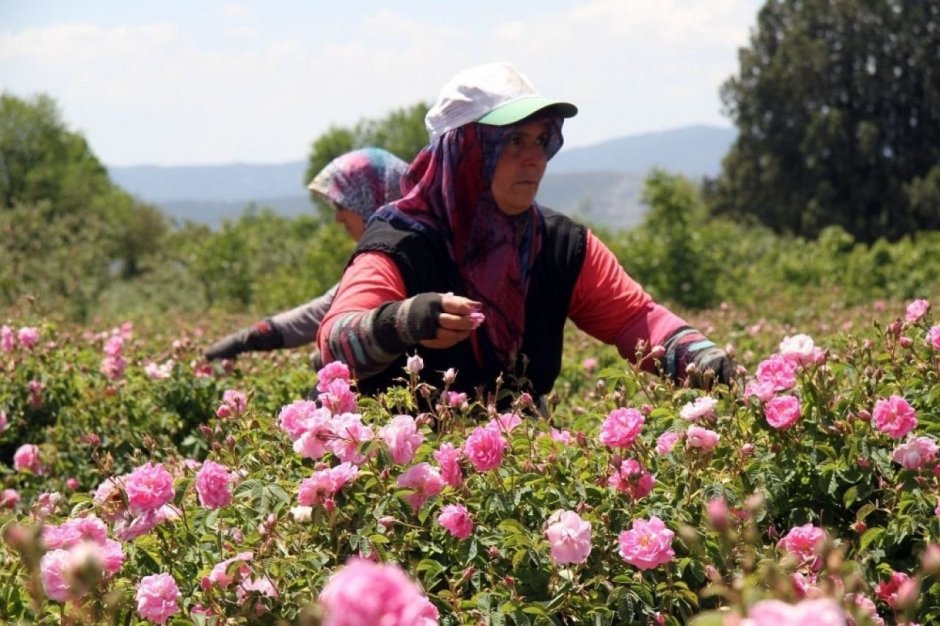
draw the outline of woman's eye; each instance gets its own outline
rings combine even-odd
[[[537,141],[538,145],[543,146],[543,147],[547,145],[549,141],[549,136],[547,133],[538,136]]]

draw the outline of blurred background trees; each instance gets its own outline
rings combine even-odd
[[[739,133],[714,188],[714,210],[720,214],[754,218],[778,232],[814,237],[826,226],[838,225],[861,241],[872,242],[883,236],[892,241],[919,230],[940,228],[940,3],[935,0],[768,0],[761,10],[748,48],[740,51],[740,71],[722,87],[722,100]]]

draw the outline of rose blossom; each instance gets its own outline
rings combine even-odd
[[[798,559],[800,565],[807,564],[815,571],[819,570],[823,564],[818,553],[827,537],[825,530],[809,523],[793,528],[782,538],[778,542],[777,547],[786,551]]]
[[[347,461],[335,467],[316,471],[308,478],[302,481],[298,494],[300,503],[305,506],[316,506],[322,502],[331,498],[345,485],[355,480],[359,474],[358,468]]]
[[[911,470],[919,469],[926,464],[934,461],[938,452],[938,446],[934,441],[927,437],[916,437],[900,445],[894,450],[892,458],[906,469]]]
[[[618,491],[627,495],[633,500],[638,500],[646,496],[651,490],[655,482],[651,474],[644,469],[640,463],[633,459],[627,459],[622,462],[619,469],[608,478],[608,485]]]
[[[445,395],[446,405],[452,408],[458,408],[463,406],[467,401],[467,394],[462,392],[447,391]]]
[[[808,336],[804,334],[797,334],[799,335],[789,336],[784,339],[779,346],[780,354],[786,358],[791,360],[801,366],[822,363],[825,359],[823,351],[815,345],[812,339]]]
[[[572,443],[576,440],[569,430],[559,430],[551,426],[550,431],[550,437],[553,441],[567,445]]]
[[[928,330],[926,337],[927,342],[935,351],[940,351],[940,325],[935,325]]]
[[[791,360],[779,354],[773,354],[767,359],[759,363],[756,372],[756,378],[758,382],[766,383],[770,383],[773,387],[775,391],[782,391],[787,390],[793,387],[795,383],[796,364]]]
[[[3,490],[0,496],[0,508],[15,508],[20,499],[20,494],[14,489],[8,488]]]
[[[247,563],[253,559],[253,552],[247,551],[241,552],[230,558],[216,564],[212,569],[209,575],[204,578],[201,582],[201,586],[206,590],[213,586],[223,589],[226,588],[236,581],[246,577],[250,574],[250,568]],[[237,563],[236,567],[232,568],[231,565]]]
[[[640,432],[645,422],[645,418],[638,410],[630,408],[617,408],[610,413],[601,425],[599,439],[601,443],[610,447],[616,447],[627,448],[631,446]]]
[[[8,418],[6,412],[0,409],[0,433],[4,432],[8,426]]]
[[[40,562],[40,578],[46,595],[52,600],[58,602],[64,602],[71,598],[72,594],[66,577],[69,561],[69,551],[65,549],[55,549],[43,555]]]
[[[329,442],[334,438],[333,419],[328,409],[319,408],[307,415],[303,422],[291,425],[298,434],[293,443],[293,450],[304,458],[319,459],[327,452]]]
[[[472,533],[474,525],[467,510],[463,505],[457,504],[451,504],[443,507],[438,518],[438,523],[455,537],[462,540],[468,538]]]
[[[710,418],[715,416],[715,411],[718,401],[714,398],[707,396],[702,396],[683,406],[679,413],[681,418],[691,422],[696,422],[702,419]]]
[[[203,464],[196,476],[196,490],[201,506],[215,510],[226,506],[232,501],[231,483],[235,481],[235,475],[223,465],[207,460]]]
[[[14,469],[18,471],[27,471],[37,475],[41,475],[45,472],[41,461],[39,447],[33,444],[23,444],[18,448],[14,454]]]
[[[911,323],[918,321],[930,310],[931,306],[927,300],[923,299],[916,299],[908,304],[906,308],[906,320]]]
[[[247,407],[247,396],[243,392],[233,389],[227,389],[223,394],[222,403],[228,406],[238,415],[244,412]]]
[[[422,358],[416,354],[407,357],[406,366],[407,371],[413,374],[419,373],[424,367],[424,363]]]
[[[39,329],[32,327],[21,327],[18,332],[18,338],[20,345],[27,349],[30,349],[37,345],[39,338]]]
[[[779,600],[762,600],[754,604],[748,611],[748,619],[743,622],[749,626],[843,626],[847,623],[845,614],[839,604],[830,598],[804,600],[794,605],[787,604]]]
[[[409,464],[413,459],[417,449],[424,440],[424,435],[418,431],[414,418],[407,415],[398,415],[379,431],[379,435],[386,443],[393,462],[397,464]]]
[[[174,361],[170,359],[160,364],[150,361],[145,364],[144,369],[145,375],[152,380],[163,380],[170,377],[172,373],[174,365]]]
[[[657,439],[655,449],[658,455],[664,456],[668,455],[673,449],[680,438],[679,434],[673,431],[665,431]]]
[[[705,451],[713,450],[717,445],[720,437],[716,432],[693,425],[686,430],[686,443],[687,447],[699,448]]]
[[[775,395],[775,386],[773,382],[769,381],[755,381],[748,383],[745,387],[744,394],[745,398],[756,397],[761,403],[765,403],[772,399]]]
[[[523,422],[521,418],[517,413],[507,413],[501,415],[498,417],[490,420],[487,424],[487,426],[508,434]]]
[[[333,361],[317,371],[317,390],[322,393],[327,391],[330,385],[333,381],[339,379],[349,384],[350,378],[350,371],[347,365],[340,361]]]
[[[8,325],[3,325],[0,329],[0,349],[4,352],[10,352],[16,347],[16,336],[12,329]]]
[[[675,557],[671,544],[675,534],[666,527],[658,517],[651,517],[648,521],[641,519],[634,520],[632,529],[621,532],[618,538],[619,544],[619,553],[625,561],[640,569],[651,569],[668,562]]]
[[[315,402],[304,400],[298,400],[282,407],[277,418],[278,426],[290,436],[291,441],[296,441],[308,428],[308,423],[315,419],[330,421],[332,415],[328,409],[318,408]]]
[[[427,499],[440,493],[444,486],[444,482],[437,469],[427,463],[419,463],[402,473],[397,480],[397,486],[412,489],[413,493],[403,496],[415,512],[419,509]]]
[[[415,583],[396,564],[380,564],[364,559],[354,557],[332,575],[318,597],[325,614],[323,626],[437,626],[437,611]]]
[[[797,422],[801,416],[801,407],[799,399],[794,396],[785,395],[773,398],[765,404],[764,409],[766,419],[769,425],[777,429],[784,429],[788,428]]]
[[[129,507],[134,514],[157,509],[172,501],[174,496],[173,479],[169,472],[160,464],[149,462],[124,477],[124,486],[127,496]]]
[[[138,614],[141,618],[150,620],[158,624],[164,624],[169,617],[177,613],[179,609],[178,604],[181,594],[175,581],[169,574],[161,573],[153,575],[145,576],[141,581],[137,589],[136,597]]]
[[[545,533],[550,545],[552,559],[558,565],[583,563],[590,554],[592,547],[592,523],[582,520],[576,512],[568,510],[557,510],[549,517]]]
[[[335,438],[327,443],[327,448],[342,461],[352,463],[357,465],[362,463],[368,458],[358,450],[362,444],[372,440],[374,436],[371,427],[362,424],[360,414],[354,413],[343,413],[333,418],[332,427]]]
[[[917,426],[916,412],[902,396],[893,395],[886,399],[881,399],[876,402],[872,415],[876,428],[894,438],[902,438]]]
[[[455,447],[450,443],[443,443],[438,450],[433,453],[433,458],[438,462],[441,475],[445,483],[450,486],[456,488],[460,486],[463,482],[463,477],[460,465],[460,460],[463,455],[461,449]]]
[[[463,450],[464,454],[477,471],[487,471],[497,468],[501,464],[503,453],[508,448],[508,443],[497,429],[490,427],[478,427],[470,435],[464,445]]]

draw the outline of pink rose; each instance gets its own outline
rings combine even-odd
[[[124,477],[124,485],[130,510],[136,514],[157,509],[171,502],[174,497],[173,479],[169,472],[160,464],[149,462]]]
[[[289,424],[297,436],[293,442],[293,450],[304,458],[319,459],[327,452],[329,443],[334,437],[334,428],[333,419],[328,409],[319,408],[305,415],[300,422]]]
[[[930,310],[931,306],[927,300],[921,299],[916,299],[908,304],[906,308],[906,320],[911,323],[919,321]]]
[[[358,465],[366,461],[367,457],[358,451],[362,444],[371,440],[375,437],[371,427],[362,424],[360,414],[354,413],[342,413],[333,418],[332,427],[335,438],[327,443],[327,448],[342,461]]]
[[[18,332],[18,338],[20,345],[27,349],[30,349],[37,345],[39,338],[39,329],[32,327],[21,327]]]
[[[447,407],[458,408],[464,405],[467,401],[467,394],[462,392],[447,391],[445,395]]]
[[[757,365],[756,375],[757,381],[761,383],[768,383],[772,385],[775,391],[782,391],[790,389],[795,385],[796,375],[796,362],[779,354],[774,354]]]
[[[100,556],[103,570],[107,576],[112,576],[120,570],[123,564],[125,557],[121,543],[109,538],[103,541],[100,545]]]
[[[686,430],[686,443],[687,447],[695,448],[699,448],[705,451],[713,450],[717,446],[720,437],[716,432],[693,425]]]
[[[897,609],[907,605],[912,598],[916,599],[916,587],[917,581],[905,573],[901,572],[893,572],[889,580],[879,582],[875,590],[877,597],[883,601],[893,609]]]
[[[813,340],[808,336],[804,334],[797,334],[799,335],[789,336],[784,339],[779,346],[780,354],[798,365],[803,366],[822,363],[825,359],[824,352],[819,348],[815,346]]]
[[[329,578],[319,597],[319,601],[325,613],[323,626],[431,626],[437,624],[436,611],[421,590],[396,564],[380,564],[360,558],[352,558]]]
[[[765,403],[772,399],[775,395],[775,384],[770,381],[755,381],[748,383],[745,387],[744,394],[745,398],[756,397],[761,403]]]
[[[935,325],[928,330],[926,337],[927,342],[935,351],[940,351],[940,325]]]
[[[307,429],[308,422],[312,420],[315,416],[321,420],[329,421],[332,416],[328,409],[319,409],[314,401],[300,400],[282,407],[277,418],[278,426],[290,436],[291,441],[296,441]]]
[[[608,478],[608,485],[620,492],[625,494],[633,500],[638,500],[646,496],[651,490],[655,482],[652,476],[635,459],[627,459],[622,462],[619,469]]]
[[[930,438],[924,437],[916,437],[900,445],[894,450],[892,459],[906,469],[913,470],[919,469],[927,463],[932,463],[936,458],[938,451],[938,446]]]
[[[575,511],[560,510],[553,513],[547,521],[546,535],[550,544],[552,560],[558,565],[583,563],[590,554],[592,547],[592,528],[590,523],[581,519]]]
[[[674,448],[680,437],[678,433],[671,431],[666,431],[658,437],[655,449],[657,453],[662,456],[668,455]]]
[[[178,604],[181,594],[175,581],[169,574],[163,573],[143,577],[137,589],[136,597],[138,614],[143,618],[159,624],[164,624],[168,618],[177,613],[179,609]]]
[[[391,422],[380,430],[379,435],[386,443],[393,462],[397,464],[407,464],[412,461],[418,448],[424,440],[424,435],[418,431],[414,418],[407,415],[400,415],[393,418]]]
[[[414,511],[419,510],[427,499],[440,493],[445,483],[436,469],[427,463],[420,463],[407,470],[398,477],[397,483],[398,487],[410,488],[412,492],[404,497]]]
[[[196,476],[196,490],[201,505],[206,508],[217,509],[229,505],[232,499],[231,483],[235,481],[235,475],[223,465],[207,460],[203,464]]]
[[[406,369],[409,373],[414,374],[418,374],[424,367],[424,363],[422,358],[416,354],[415,354],[408,357],[406,363]]]
[[[120,357],[123,353],[123,348],[124,338],[119,335],[113,335],[106,342],[103,351],[108,357]]]
[[[348,366],[344,363],[340,361],[334,361],[327,364],[317,372],[317,390],[322,393],[327,391],[330,385],[333,381],[338,379],[348,383],[350,382],[350,372]]]
[[[602,444],[611,447],[627,448],[631,446],[639,434],[645,422],[645,418],[638,410],[630,408],[617,408],[610,413],[601,425],[599,439]]]
[[[767,402],[764,407],[765,417],[769,425],[777,429],[784,429],[788,428],[797,422],[801,416],[801,407],[799,399],[794,396],[785,395],[776,397]]]
[[[669,562],[675,557],[671,544],[675,534],[666,527],[658,517],[651,517],[648,521],[640,519],[634,520],[632,529],[621,532],[618,538],[619,542],[619,552],[623,559],[632,565],[640,569],[651,569]]]
[[[507,434],[510,432],[522,423],[522,419],[518,414],[512,413],[506,413],[489,421],[486,426],[493,428]]]
[[[463,450],[464,454],[477,471],[487,471],[497,468],[501,464],[504,451],[508,448],[508,444],[499,431],[491,427],[478,427],[470,435],[464,445]]]
[[[323,502],[332,498],[342,487],[358,478],[359,472],[357,467],[345,461],[336,467],[314,471],[311,477],[302,481],[299,490],[299,502],[305,506],[316,506]]]
[[[800,565],[809,565],[814,571],[818,571],[823,565],[819,552],[823,545],[827,536],[824,530],[808,523],[793,528],[782,538],[778,542],[778,548],[782,549],[796,557]]]
[[[0,508],[7,508],[14,509],[20,500],[20,494],[14,489],[8,488],[3,490],[0,496]]]
[[[247,407],[247,398],[246,394],[240,391],[232,389],[227,389],[223,394],[222,402],[233,410],[238,416],[245,411]]]
[[[462,540],[467,539],[472,533],[474,526],[467,509],[463,505],[455,504],[443,506],[437,522],[455,537]]]
[[[886,399],[881,399],[876,402],[873,412],[873,421],[878,430],[898,439],[903,437],[918,425],[915,411],[903,397],[897,395],[893,395]]]
[[[3,325],[0,329],[0,349],[4,352],[10,352],[16,347],[16,336],[12,329],[8,325]]]
[[[456,488],[462,485],[463,481],[463,477],[460,462],[463,455],[461,449],[455,447],[449,443],[443,443],[438,450],[434,452],[433,457],[438,463],[441,475],[445,483],[450,486]]]
[[[751,626],[843,626],[847,623],[845,614],[839,604],[830,598],[822,598],[802,601],[794,605],[787,604],[778,600],[763,600],[756,603],[749,609],[747,623]]]
[[[568,445],[575,441],[575,437],[567,430],[559,430],[551,426],[550,431],[550,437],[553,441],[567,445]]]
[[[582,366],[585,371],[590,372],[594,371],[598,364],[598,360],[593,357],[587,357],[582,360]]]
[[[252,560],[253,556],[252,552],[246,551],[238,554],[215,565],[208,576],[202,580],[201,586],[207,590],[213,586],[223,589],[229,587],[232,583],[242,579],[248,577],[250,573],[250,569],[247,563]],[[235,567],[231,567],[234,563]]]
[[[322,406],[329,409],[332,414],[337,415],[345,413],[355,413],[357,410],[356,398],[355,393],[351,390],[349,382],[340,378],[334,378],[330,383],[326,385],[326,391],[321,392],[318,398]]]
[[[152,361],[147,362],[144,367],[145,375],[152,380],[162,380],[171,377],[174,365],[174,361],[170,359],[161,364],[158,364]]]
[[[45,470],[41,460],[39,448],[33,444],[23,444],[15,451],[13,460],[15,471],[28,472],[38,475],[42,475]]]
[[[709,500],[707,507],[709,522],[713,528],[720,529],[728,528],[730,520],[730,512],[728,508],[726,500],[722,497],[716,497]]]
[[[56,549],[44,554],[40,562],[40,577],[45,594],[52,600],[58,602],[64,602],[70,599],[72,595],[67,579],[67,572],[69,564],[69,551],[65,549]]]
[[[118,355],[119,356],[106,356],[102,361],[99,369],[101,373],[105,375],[109,380],[114,381],[122,379],[124,377],[126,366],[126,361],[122,356]]]
[[[713,418],[715,415],[715,409],[718,403],[717,399],[707,396],[703,396],[683,406],[679,413],[681,418],[691,422],[697,422],[703,419]]]

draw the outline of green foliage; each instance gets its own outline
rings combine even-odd
[[[20,502],[0,511],[5,540],[0,546],[0,612],[11,622],[140,624],[133,595],[142,576],[166,572],[181,588],[180,612],[167,623],[188,623],[197,604],[210,609],[219,621],[301,624],[330,575],[354,554],[399,564],[424,588],[446,626],[480,623],[527,624],[720,623],[729,612],[744,614],[758,599],[798,600],[792,576],[798,573],[822,595],[832,597],[864,623],[846,592],[873,598],[883,619],[929,623],[940,607],[936,565],[921,564],[920,555],[940,538],[935,511],[938,495],[930,461],[921,469],[905,469],[891,458],[900,441],[879,430],[868,414],[878,399],[902,394],[918,412],[917,436],[940,435],[940,353],[923,340],[933,319],[884,324],[904,309],[873,306],[860,311],[823,309],[798,329],[815,335],[827,359],[799,367],[794,388],[778,392],[800,398],[801,419],[788,429],[771,428],[759,400],[742,393],[743,377],[708,394],[716,408],[698,424],[721,435],[712,452],[681,441],[667,454],[654,449],[662,432],[686,433],[690,426],[680,412],[705,393],[642,373],[603,353],[577,333],[568,336],[566,359],[576,362],[593,355],[608,366],[598,370],[566,366],[550,420],[520,396],[512,405],[522,424],[500,431],[508,446],[497,468],[479,472],[464,458],[462,485],[448,486],[414,510],[396,479],[413,463],[429,462],[443,441],[461,448],[470,432],[490,419],[488,408],[472,402],[458,406],[434,402],[435,389],[404,386],[388,396],[360,398],[357,410],[376,435],[399,411],[388,400],[404,396],[424,438],[411,462],[397,464],[380,438],[358,448],[370,458],[359,466],[359,477],[305,514],[297,510],[299,485],[320,467],[338,464],[333,451],[315,460],[301,457],[278,425],[279,408],[306,393],[314,379],[296,353],[257,355],[229,371],[186,364],[197,361],[197,336],[168,330],[180,322],[94,332],[39,323],[40,343],[0,351],[0,407],[11,423],[0,436],[6,458],[21,442],[39,444],[43,474],[2,468],[3,487],[19,490]],[[90,572],[76,602],[60,603],[46,598],[38,575],[43,548],[35,529],[91,515],[104,519],[111,537],[128,531],[122,475],[149,461],[162,462],[174,477],[172,504],[178,513],[120,544],[125,559],[113,577]],[[642,571],[619,555],[619,533],[655,515],[673,532],[674,559]],[[559,509],[573,511],[591,524],[591,552],[581,564],[555,564],[545,530],[551,514]],[[740,332],[740,310],[713,313],[718,334],[739,339],[740,352],[755,351],[746,369],[770,353],[790,326],[763,324],[758,331]],[[215,510],[199,504],[195,464],[186,459],[209,459],[237,471],[231,504]],[[646,420],[637,439],[624,449],[605,446],[597,439],[601,423],[620,406],[641,408]],[[777,540],[791,529],[808,523],[826,532],[818,568],[791,558]],[[652,491],[636,498],[611,486],[607,480],[626,458],[635,460],[656,477]],[[874,589],[896,571],[912,575],[921,585],[913,603],[891,607]],[[452,536],[436,521],[444,505],[458,503],[468,507],[475,527],[466,541]],[[231,586],[201,583],[217,563],[247,551],[251,561],[230,567]],[[105,345],[119,335],[126,368],[116,377],[101,367]],[[215,414],[225,388],[247,391],[247,410]],[[244,580],[268,580],[277,590],[277,597],[238,589]],[[92,492],[108,478],[118,478],[115,498],[92,498]],[[712,511],[708,504],[718,497],[727,502],[727,517]],[[565,444],[550,437],[550,428],[569,431],[572,440]],[[165,377],[150,378],[143,367],[163,363]],[[30,398],[29,381],[43,382],[39,403]],[[53,490],[65,495],[62,500],[39,495]],[[9,319],[14,330],[28,320]],[[777,299],[780,309],[797,304]]]
[[[334,126],[313,141],[304,183],[308,183],[331,161],[344,153],[354,149],[366,147],[376,147],[383,148],[407,162],[411,161],[428,142],[427,133],[424,124],[424,118],[429,108],[428,104],[421,102],[409,107],[393,110],[383,118],[375,119],[361,119],[353,128]],[[332,207],[320,207],[324,215],[328,215],[332,211]],[[316,196],[311,196],[316,204],[323,204]]]
[[[881,237],[893,240],[920,230],[940,228],[940,207],[916,181],[927,178],[940,159],[940,77],[937,53],[940,48],[940,4],[907,0],[862,3],[846,0],[768,0],[761,10],[748,48],[740,52],[740,72],[724,84],[721,98],[740,132],[727,158],[713,198],[717,212],[734,216],[752,215],[776,231],[814,238],[825,226],[839,226],[862,242],[872,242]]]

